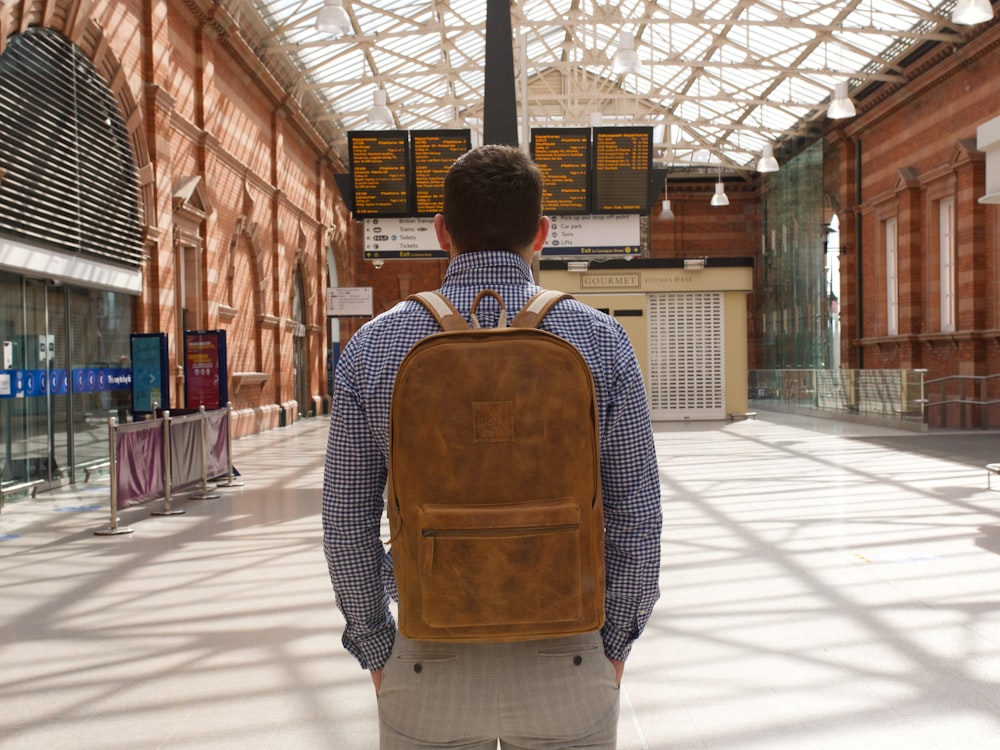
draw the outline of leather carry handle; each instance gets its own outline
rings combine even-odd
[[[473,328],[479,329],[481,326],[476,315],[476,311],[481,300],[486,296],[492,296],[497,302],[500,308],[500,312],[498,322],[496,328],[507,328],[507,310],[505,304],[500,296],[496,291],[489,289],[485,289],[476,296],[472,304],[470,311],[470,315],[473,324]]]
[[[426,291],[411,295],[407,298],[419,302],[430,312],[444,331],[470,330],[470,326],[447,298],[437,291]],[[551,290],[542,290],[533,296],[516,315],[510,325],[516,328],[537,328],[541,321],[553,306],[561,300],[573,298],[568,293]],[[497,328],[507,328],[507,309],[500,295],[495,290],[485,289],[476,296],[472,304],[470,314],[473,324],[471,328],[481,328],[476,312],[479,304],[485,296],[492,296],[500,307],[500,315]]]

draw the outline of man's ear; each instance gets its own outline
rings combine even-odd
[[[434,226],[439,246],[443,250],[452,255],[453,250],[450,235],[446,227],[443,215],[439,213],[434,216]]]
[[[538,230],[533,245],[533,252],[540,252],[544,247],[550,227],[550,221],[548,217],[544,215],[539,218]]]

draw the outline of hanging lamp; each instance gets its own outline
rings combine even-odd
[[[342,0],[325,0],[323,6],[318,13],[315,26],[317,31],[329,34],[336,38],[347,35],[353,35],[353,30],[350,20],[342,5]]]
[[[952,13],[951,19],[955,24],[970,25],[974,25],[988,21],[993,18],[993,10],[991,0],[958,0]]]
[[[659,221],[671,221],[675,219],[675,215],[671,207],[671,202],[668,196],[668,184],[666,173],[664,179],[664,198],[661,206],[661,210],[657,217]]]
[[[612,61],[612,70],[615,74],[640,73],[642,66],[635,48],[634,37],[630,32],[622,31],[619,37],[619,47]]]
[[[757,164],[757,171],[762,173],[775,172],[780,169],[779,165],[774,155],[772,143],[768,142],[763,144],[761,157]]]
[[[663,199],[661,210],[658,216],[658,220],[663,221],[672,221],[675,219],[675,215],[671,208],[671,201],[668,199]]]
[[[373,108],[368,112],[367,122],[372,125],[391,127],[394,123],[393,115],[387,104],[387,95],[385,89],[379,88],[375,90],[373,97]]]
[[[827,114],[832,119],[841,119],[853,117],[857,114],[854,104],[849,97],[847,82],[839,82],[835,86]]]
[[[711,206],[729,206],[729,201],[728,197],[724,191],[724,186],[721,180],[715,184],[715,192],[711,200]]]

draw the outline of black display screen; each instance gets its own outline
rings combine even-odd
[[[542,203],[543,214],[555,215],[590,214],[590,185],[591,138],[589,128],[552,128],[548,129],[533,129],[531,133],[531,155],[540,168],[544,180]]]
[[[647,127],[623,128],[603,127],[594,129],[594,145],[592,214],[615,213],[642,213],[648,210],[648,187],[652,165],[652,128]]]
[[[413,173],[414,216],[432,216],[442,211],[444,194],[444,180],[452,164],[471,148],[471,132],[467,130],[411,131],[411,142]]]
[[[354,215],[357,219],[406,216],[411,213],[410,188],[409,144],[407,131],[350,131],[348,135],[349,155],[351,167]]]

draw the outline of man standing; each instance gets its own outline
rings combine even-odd
[[[416,342],[440,328],[421,303],[406,300],[363,326],[346,346],[336,370],[323,491],[324,549],[337,602],[347,621],[342,643],[371,674],[378,695],[381,750],[440,747],[494,750],[498,740],[504,750],[587,747],[612,749],[616,746],[619,687],[628,651],[645,626],[658,595],[661,515],[659,480],[647,400],[638,363],[625,331],[610,317],[575,300],[563,300],[544,317],[541,327],[571,342],[583,355],[593,376],[599,413],[601,476],[604,506],[606,583],[605,623],[599,632],[551,639],[498,643],[446,643],[409,640],[397,632],[389,601],[396,596],[391,560],[380,537],[388,463],[390,403],[395,374],[404,356]],[[497,291],[513,316],[539,288],[534,284],[529,264],[544,245],[550,222],[541,212],[542,178],[537,166],[516,147],[492,145],[473,149],[455,162],[446,178],[443,212],[434,218],[439,243],[452,257],[440,290],[467,319],[474,297],[485,288]],[[497,324],[481,304],[477,315],[484,328]]]

